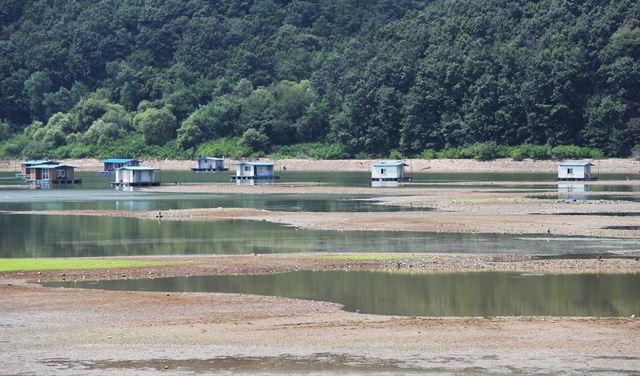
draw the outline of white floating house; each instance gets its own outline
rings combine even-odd
[[[275,173],[274,163],[266,162],[240,162],[236,164],[236,172],[235,176],[230,177],[236,180],[247,180],[270,179],[279,179],[279,176],[276,176]]]
[[[382,181],[393,181],[397,182],[408,181],[412,178],[405,176],[405,168],[407,164],[400,162],[381,162],[373,165],[371,172],[371,181],[375,182]]]
[[[207,172],[214,171],[212,172],[221,171],[226,171],[229,169],[224,167],[224,158],[208,157],[201,157],[196,160],[197,166],[194,168],[192,168],[192,171],[201,172]]]
[[[110,184],[114,186],[152,186],[159,185],[159,182],[155,182],[155,171],[160,170],[157,168],[142,166],[126,166],[117,169],[115,173],[115,181]]]
[[[74,171],[76,167],[62,164],[42,164],[29,167],[29,175],[26,181],[27,183],[38,184],[74,184],[81,183],[81,179],[75,179]]]
[[[558,172],[557,181],[582,181],[597,180],[597,178],[593,177],[591,173],[591,166],[594,166],[589,162],[563,162],[558,165]]]
[[[111,174],[115,172],[119,168],[127,166],[138,166],[140,162],[135,159],[106,159],[99,162],[103,163],[103,170],[99,173],[106,174]]]

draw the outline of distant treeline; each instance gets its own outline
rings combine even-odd
[[[636,0],[485,0],[370,0],[319,0],[315,1],[257,0],[0,0],[0,156],[59,157],[151,156],[184,159],[198,154],[308,156],[315,158],[379,157],[472,158],[577,158],[601,156],[626,156],[640,146],[640,2]]]

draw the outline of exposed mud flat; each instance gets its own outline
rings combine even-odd
[[[0,284],[0,304],[1,322],[0,361],[6,374],[121,374],[126,371],[144,375],[167,369],[171,374],[197,371],[242,373],[246,374],[323,372],[323,360],[332,359],[328,373],[375,374],[441,372],[532,372],[555,373],[573,369],[579,372],[636,372],[640,367],[640,320],[632,318],[502,317],[442,318],[381,316],[344,312],[337,304],[284,298],[230,294],[123,292],[70,289],[50,289],[3,280]],[[248,366],[246,359],[278,363],[270,373],[256,365]]]

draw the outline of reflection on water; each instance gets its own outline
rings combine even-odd
[[[573,274],[551,275],[487,272],[465,273],[424,273],[414,274],[362,271],[304,271],[278,274],[255,275],[179,277],[135,280],[114,280],[94,282],[62,282],[46,283],[45,286],[57,286],[122,290],[164,291],[171,292],[217,292],[253,294],[328,301],[343,304],[346,310],[358,312],[389,315],[456,316],[550,315],[555,316],[626,316],[640,312],[640,274]]]
[[[385,187],[390,188],[395,187],[399,187],[403,184],[397,181],[371,181],[371,186],[376,188]]]
[[[587,192],[591,192],[591,185],[582,183],[558,183],[558,198],[562,200],[575,200],[579,201],[584,200],[588,197],[583,193]]]
[[[259,209],[277,211],[345,212],[421,211],[430,210],[429,208],[382,205],[374,197],[365,195],[275,194],[169,194],[146,193],[135,191],[126,192],[108,191],[104,193],[98,190],[83,190],[57,191],[41,192],[36,196],[23,191],[7,193],[0,202],[0,210],[11,211],[54,210],[127,210],[138,211],[226,207]]]
[[[638,239],[623,239],[524,235],[433,233],[378,231],[338,231],[298,229],[265,222],[234,220],[204,222],[194,221],[164,221],[130,218],[36,215],[12,215],[0,214],[0,257],[70,257],[93,256],[147,255],[282,253],[299,252],[416,252],[506,253],[513,254],[554,255],[573,254],[600,254],[638,248]]]
[[[160,372],[176,374],[257,375],[299,375],[310,376],[338,375],[353,376],[372,375],[376,376],[442,374],[503,374],[524,375],[535,374],[552,375],[567,374],[567,370],[571,370],[570,374],[634,374],[640,358],[624,356],[596,356],[580,355],[564,356],[551,354],[530,357],[502,355],[498,356],[488,355],[459,353],[452,355],[414,354],[409,358],[401,361],[349,355],[325,353],[316,353],[306,356],[283,354],[271,356],[245,356],[241,355],[210,357],[214,354],[208,353],[205,358],[167,359],[166,350],[156,350],[155,358],[140,360],[76,360],[60,358],[43,359],[38,362],[60,373],[74,371],[78,374],[89,375],[120,375],[124,374],[147,375],[156,375]],[[153,352],[152,348],[146,348],[146,353]]]

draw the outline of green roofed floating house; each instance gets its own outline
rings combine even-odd
[[[381,182],[385,181],[390,182],[401,182],[410,181],[412,178],[405,175],[405,167],[409,166],[403,162],[381,162],[373,165],[371,171],[371,182]]]
[[[236,172],[235,176],[231,176],[231,180],[262,180],[279,179],[279,176],[276,176],[275,173],[274,163],[266,162],[240,162],[236,164]]]
[[[197,167],[190,169],[196,172],[210,172],[225,171],[229,169],[224,167],[224,158],[208,157],[201,157],[196,160]]]
[[[119,168],[127,166],[139,166],[140,161],[133,159],[121,159],[116,158],[112,159],[107,159],[100,161],[103,165],[103,170],[98,173],[105,174],[113,174]]]
[[[49,184],[76,184],[81,183],[81,179],[75,179],[74,170],[77,167],[63,164],[39,164],[41,165],[29,166],[29,177],[26,181],[27,183],[44,185]]]
[[[161,184],[155,180],[155,171],[159,170],[158,168],[143,166],[127,166],[116,169],[115,174],[115,181],[110,184],[113,186],[156,186]]]
[[[45,165],[56,165],[61,164],[57,161],[45,160],[33,160],[29,161],[24,161],[20,163],[21,167],[21,172],[16,174],[16,178],[29,179],[30,177],[30,169],[32,166]]]
[[[588,162],[563,162],[558,165],[558,172],[557,181],[588,181],[597,180],[598,178],[592,176],[591,169],[592,163]]]

